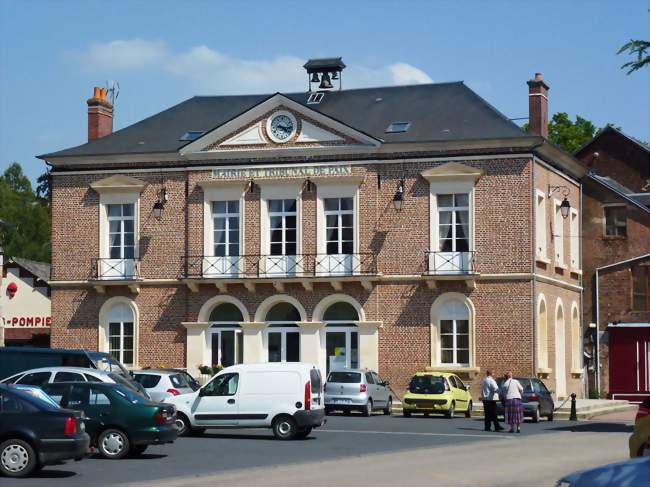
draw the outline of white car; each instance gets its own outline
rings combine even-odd
[[[282,363],[241,364],[224,369],[209,382],[197,391],[192,393],[177,396],[165,401],[177,407],[177,425],[179,429],[179,436],[195,433],[199,434],[207,428],[233,427],[246,428],[271,428],[276,438],[282,440],[307,437],[314,427],[318,427],[325,423],[325,415],[322,397],[322,381],[320,371],[312,364],[293,362]]]
[[[142,370],[133,371],[133,378],[144,387],[153,401],[163,402],[167,402],[173,397],[194,392],[200,388],[200,384],[189,374],[183,370],[175,369],[142,369]]]

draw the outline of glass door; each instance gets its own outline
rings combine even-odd
[[[268,362],[296,362],[300,361],[300,333],[297,327],[288,327],[284,328],[272,328],[267,332],[268,354]]]
[[[228,329],[211,330],[210,347],[211,365],[220,365],[225,368],[237,364],[242,363],[243,353],[243,337],[241,329],[230,328]]]
[[[319,258],[317,272],[326,275],[348,275],[352,274],[355,266],[354,259],[354,213],[353,198],[325,198],[324,202],[326,249],[326,255]]]
[[[297,259],[296,255],[297,251],[297,199],[282,199],[280,200],[269,200],[268,203],[270,236],[269,234],[270,250],[270,255],[266,257],[266,266],[265,273],[268,275],[277,275],[281,276],[294,275],[299,272]]]
[[[438,251],[432,254],[434,261],[431,267],[435,272],[446,273],[462,273],[470,271],[470,236],[469,213],[469,193],[459,193],[455,194],[437,194],[438,220],[438,232],[439,238]]]
[[[358,351],[358,333],[354,327],[343,328],[341,327],[330,327],[333,329],[326,329],[326,370],[328,374],[332,370],[346,368],[359,368]]]

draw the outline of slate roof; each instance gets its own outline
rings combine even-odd
[[[13,257],[11,260],[41,280],[45,282],[49,281],[50,277],[50,264],[17,257]]]
[[[344,90],[327,92],[321,104],[306,104],[308,92],[285,94],[289,98],[314,110],[388,143],[421,142],[480,139],[532,137],[461,82],[442,83]],[[78,156],[124,154],[139,154],[177,151],[190,142],[178,140],[188,131],[210,131],[274,95],[238,95],[234,96],[197,96],[107,136],[75,147],[39,156],[44,159],[60,156]],[[386,134],[385,130],[391,122],[412,122],[408,132]]]

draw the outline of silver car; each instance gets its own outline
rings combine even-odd
[[[388,386],[390,382],[382,380],[375,371],[364,369],[340,369],[329,372],[324,389],[324,401],[326,413],[336,410],[340,410],[347,414],[352,410],[360,410],[364,416],[368,416],[375,410],[382,410],[386,415],[390,415],[392,410],[392,393]]]
[[[134,378],[137,381],[145,388],[153,401],[163,402],[174,396],[191,393],[199,389],[200,385],[193,377],[184,370],[176,369],[144,369],[133,372]]]

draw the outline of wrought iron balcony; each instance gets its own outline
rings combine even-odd
[[[370,276],[377,274],[377,255],[372,253],[358,253],[354,254],[333,254],[265,255],[259,254],[235,256],[186,256],[183,272],[185,278],[214,279],[264,279],[320,277]]]
[[[140,278],[140,273],[139,271],[140,263],[139,259],[123,259],[99,258],[94,260],[93,271],[93,278],[99,280],[136,280]]]
[[[474,251],[456,252],[428,251],[426,255],[427,274],[434,275],[470,275],[476,273],[476,260]]]

